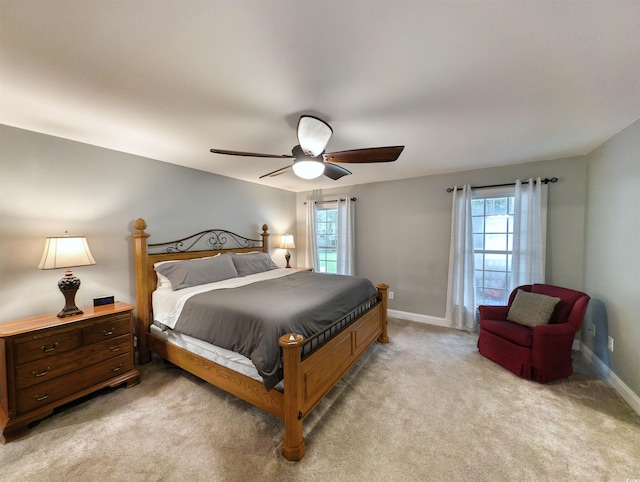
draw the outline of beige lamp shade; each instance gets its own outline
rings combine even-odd
[[[283,249],[294,249],[295,247],[294,239],[292,234],[285,234],[281,236],[280,244],[280,248]]]
[[[83,236],[72,237],[67,235],[62,237],[47,237],[42,258],[38,267],[40,269],[48,269],[67,268],[97,264],[92,255],[85,237]]]

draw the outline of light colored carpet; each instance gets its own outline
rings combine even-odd
[[[640,479],[640,418],[576,352],[573,377],[545,385],[522,380],[477,353],[476,336],[452,330],[393,319],[390,323],[391,344],[373,346],[310,417],[305,426],[307,456],[299,463],[288,462],[279,454],[283,427],[280,420],[233,397],[164,362],[156,361],[142,368],[142,383],[130,389],[107,390],[62,410],[34,426],[29,436],[0,447],[0,476],[3,481],[108,481],[250,481],[255,480],[354,481],[471,480],[475,481],[626,480]]]

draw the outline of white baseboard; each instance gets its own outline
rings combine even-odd
[[[397,318],[410,321],[445,327],[450,327],[445,322],[444,318],[441,318],[413,313],[396,310],[388,309],[387,313],[389,317]]]
[[[587,359],[605,379],[636,412],[640,415],[640,397],[636,394],[601,360],[585,345],[581,344],[580,350]]]
[[[636,412],[640,415],[640,397],[636,394],[585,345],[581,343],[579,339],[574,339],[572,349],[581,351],[585,357],[605,379]],[[391,317],[433,325],[445,327],[449,327],[445,322],[444,318],[441,318],[413,313],[396,310],[388,309],[388,316]]]

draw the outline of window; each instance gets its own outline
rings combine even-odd
[[[517,180],[514,185],[484,186],[473,189],[468,185],[454,189],[452,212],[452,229],[446,315],[447,324],[460,329],[471,330],[477,328],[475,317],[478,305],[506,305],[511,291],[517,286],[545,282],[546,210],[547,190],[541,179],[523,181]]]
[[[307,258],[310,262],[312,267],[318,272],[353,276],[355,272],[355,198],[346,197],[332,200],[309,200],[307,207],[307,240]]]
[[[474,267],[476,290],[476,304],[495,305],[506,305],[509,297],[512,265],[514,213],[514,195],[504,195],[497,197],[480,197],[472,199],[472,217],[474,260]]]
[[[338,215],[337,203],[333,204],[324,203],[316,205],[315,218],[316,247],[318,264],[317,271],[324,273],[337,273],[338,231],[337,227]]]

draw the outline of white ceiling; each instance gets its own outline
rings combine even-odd
[[[586,154],[640,117],[640,1],[527,1],[273,0],[269,1],[113,0],[0,0],[0,123],[293,191],[301,191]],[[295,128],[300,113],[316,114],[331,124],[334,132],[327,151],[390,145],[406,145],[397,163],[344,165],[355,173],[336,182],[324,177],[308,182],[290,173],[260,181],[258,176],[287,165],[287,160],[234,157],[210,154],[210,147],[288,155],[296,142]]]

